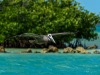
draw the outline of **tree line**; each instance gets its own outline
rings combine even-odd
[[[54,36],[56,37],[54,37],[57,42],[61,42],[61,43],[65,42],[69,42],[75,38],[76,38],[78,42],[78,38],[79,39],[83,38],[89,40],[93,39],[93,40],[97,38],[97,33],[95,31],[96,27],[95,27],[98,22],[100,22],[100,16],[94,13],[90,12],[82,7],[81,5],[80,7],[80,3],[79,3],[74,0],[4,0],[0,1],[0,43],[2,43],[7,39],[13,36],[18,35],[23,33],[27,33],[44,34],[52,33],[67,32],[78,32],[74,35]]]

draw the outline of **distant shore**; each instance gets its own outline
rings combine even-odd
[[[29,48],[5,48],[5,50],[9,53],[19,54],[20,53],[27,50]],[[44,49],[40,48],[36,48],[38,49],[31,48],[33,54],[34,53],[42,53],[42,50]],[[91,53],[89,54],[95,54],[92,52],[96,51],[100,51],[100,49],[85,49],[89,52]],[[63,49],[60,48],[58,52],[55,53],[68,54],[81,54],[79,53],[63,53]],[[53,53],[53,52],[52,51],[52,53]]]

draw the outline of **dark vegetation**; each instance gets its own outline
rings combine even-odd
[[[79,40],[83,38],[89,40],[93,40],[97,39],[97,34],[98,33],[94,32],[96,28],[95,29],[95,25],[99,22],[100,22],[100,18],[99,15],[96,14],[88,11],[89,10],[85,10],[81,5],[80,7],[80,3],[79,3],[74,0],[2,0],[4,1],[0,1],[0,43],[5,45],[5,47],[45,47],[45,45],[39,45],[35,44],[35,45],[29,43],[29,39],[21,39],[21,40],[17,38],[13,38],[13,36],[25,33],[45,34],[51,33],[68,32],[77,32],[77,34],[73,35],[56,36],[54,37],[57,43],[57,46],[60,47],[65,47],[64,42],[70,43],[71,40],[73,40],[73,38],[76,38],[76,45],[77,45],[81,44],[78,42],[80,42]],[[53,43],[50,43],[47,45],[51,44]]]

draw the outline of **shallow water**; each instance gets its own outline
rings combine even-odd
[[[0,75],[100,75],[100,54],[71,54],[55,53],[49,53],[45,54],[41,53],[36,54],[34,53],[23,53],[25,54],[19,53],[24,50],[26,49],[8,48],[5,50],[11,53],[0,53]],[[99,47],[100,49],[100,39],[91,42],[87,42],[87,41],[85,42],[89,45],[97,44]],[[100,33],[100,27],[97,27],[97,32]],[[33,51],[38,50],[40,51],[40,49],[33,49]],[[100,34],[99,35],[100,37]]]
[[[0,56],[0,75],[48,75],[46,74],[51,75],[99,75],[100,73],[100,55],[98,54],[71,54],[55,53],[49,53],[45,54],[39,53],[40,54],[31,53],[27,54],[29,53],[22,54],[14,53],[1,53]],[[12,48],[10,51],[13,50]]]

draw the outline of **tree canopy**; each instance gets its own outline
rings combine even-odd
[[[55,37],[58,40],[62,41],[61,39],[65,40],[63,41],[68,41],[73,39],[74,38],[83,38],[88,40],[92,39],[96,39],[97,37],[97,33],[95,31],[95,25],[100,21],[99,19],[99,15],[94,14],[96,13],[89,12],[89,11],[84,9],[79,3],[74,0],[2,0],[4,1],[0,1],[0,42],[4,42],[4,40],[15,35],[31,32],[31,33],[40,34],[56,33],[61,32],[77,32],[75,36],[72,35],[68,36],[70,35],[63,36],[59,36],[59,38]]]

